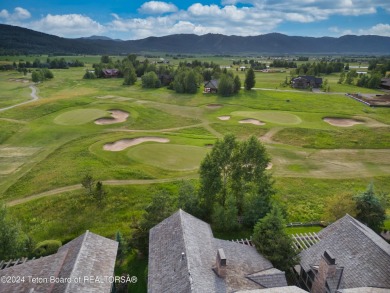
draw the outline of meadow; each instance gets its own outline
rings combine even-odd
[[[371,108],[345,96],[346,92],[379,92],[350,86],[337,84],[338,76],[334,74],[325,77],[330,85],[330,93],[316,93],[295,90],[280,86],[289,72],[267,73],[256,73],[256,90],[242,91],[237,95],[228,97],[202,93],[201,87],[196,95],[177,94],[165,88],[155,89],[142,89],[139,81],[133,86],[122,86],[123,79],[83,80],[84,68],[72,68],[64,70],[53,70],[54,79],[35,85],[38,90],[39,100],[6,110],[1,109],[27,101],[31,98],[30,82],[19,82],[30,77],[14,71],[0,72],[0,199],[9,206],[10,213],[20,221],[23,229],[37,242],[49,239],[58,239],[66,243],[87,229],[112,239],[118,230],[127,238],[132,234],[131,223],[140,217],[155,190],[166,189],[175,197],[181,180],[191,179],[197,182],[199,164],[216,140],[228,133],[234,133],[240,140],[255,134],[264,144],[271,157],[272,167],[269,171],[274,176],[276,193],[274,200],[285,206],[288,222],[322,220],[327,200],[337,194],[353,195],[362,192],[371,181],[378,192],[390,194],[390,108]],[[102,181],[108,192],[106,204],[101,208],[86,198],[80,183],[83,176],[88,173]],[[123,122],[100,125],[95,123],[100,118],[111,118],[111,110],[121,110],[129,115]],[[334,126],[323,120],[328,117],[339,119],[352,119],[360,123],[349,127]],[[136,141],[143,142],[113,151],[107,150],[107,146]],[[88,63],[87,68],[99,60],[97,56],[82,56],[78,59]],[[213,57],[206,60],[226,65],[232,61],[226,57]],[[246,118],[261,121],[262,125],[242,123]],[[8,62],[28,58],[18,56],[2,60]],[[235,71],[244,82],[244,72]]]

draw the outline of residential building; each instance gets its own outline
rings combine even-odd
[[[317,88],[321,87],[322,83],[322,78],[318,78],[314,76],[299,76],[295,78],[294,77],[291,81],[291,84],[293,88],[303,89],[310,88]]]
[[[235,292],[258,289],[262,289],[287,286],[285,273],[273,267],[271,262],[258,253],[254,247],[229,241],[214,238],[210,225],[181,210],[179,210],[150,230],[149,245],[148,293],[168,292],[177,293],[192,293]]]
[[[218,80],[212,80],[204,82],[204,92],[207,93],[217,93],[218,91]]]
[[[318,233],[319,241],[301,252],[299,256],[301,260],[299,265],[295,267],[301,287],[314,293],[359,292],[384,292],[383,289],[390,293],[390,245],[382,238],[372,230],[349,215],[347,215],[325,228]],[[370,288],[365,291],[366,286]]]
[[[32,260],[0,270],[0,277],[14,276],[18,278],[11,282],[0,282],[0,292],[15,293],[73,293],[77,292],[84,293],[111,293],[114,284],[113,279],[118,243],[114,241],[90,232],[86,231],[87,232],[59,248],[58,252],[52,255]]]

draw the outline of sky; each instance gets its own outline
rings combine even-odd
[[[319,37],[326,36],[337,37],[348,34],[390,36],[390,0],[292,0],[288,1],[278,0],[182,0],[160,1],[110,0],[0,0],[0,23],[19,26],[54,35],[70,38],[87,37],[93,35],[106,36],[116,39],[129,40],[140,39],[152,36],[160,36],[185,33],[202,35],[209,33],[216,33],[230,35],[252,36],[275,32],[286,34],[292,36],[308,36]]]

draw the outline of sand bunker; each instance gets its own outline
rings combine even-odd
[[[224,105],[218,104],[208,104],[206,107],[210,109],[218,109],[222,107]]]
[[[112,117],[110,118],[102,118],[95,120],[95,124],[102,125],[112,124],[119,123],[126,121],[129,116],[129,113],[126,112],[121,110],[109,110],[108,112],[110,113]]]
[[[327,117],[322,119],[324,121],[331,125],[341,127],[349,127],[353,126],[357,124],[362,124],[365,122],[359,120],[343,118],[333,118]]]
[[[156,137],[138,137],[140,138],[127,139],[123,139],[112,143],[108,143],[103,146],[103,149],[107,151],[121,151],[132,146],[134,146],[140,144],[144,142],[151,142],[168,143],[170,140],[166,138]]]
[[[251,119],[251,118],[249,119],[244,119],[239,121],[239,123],[247,123],[255,125],[265,125],[265,123],[261,121],[255,119]]]
[[[273,168],[273,164],[272,163],[268,163],[267,167],[264,169],[269,170],[271,170]]]
[[[228,116],[219,116],[218,119],[224,121],[226,121],[230,119],[232,117]]]

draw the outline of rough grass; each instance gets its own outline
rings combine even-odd
[[[359,128],[326,130],[299,128],[285,128],[278,132],[273,138],[274,141],[285,144],[298,146],[306,148],[325,149],[390,149],[390,127],[379,127],[377,128]]]
[[[82,176],[90,170],[98,180],[152,179],[172,179],[188,175],[197,176],[197,171],[180,171],[180,168],[193,168],[201,159],[201,155],[196,159],[197,149],[206,152],[205,146],[215,143],[216,138],[227,133],[235,133],[241,140],[254,134],[258,137],[269,136],[265,143],[272,158],[276,191],[275,200],[285,205],[289,221],[309,221],[321,219],[324,205],[327,199],[335,194],[349,192],[355,194],[365,190],[368,183],[373,180],[377,190],[390,194],[389,132],[387,126],[378,127],[374,123],[342,129],[331,126],[322,121],[322,117],[357,117],[364,120],[374,120],[390,125],[390,109],[368,107],[341,94],[316,94],[309,92],[287,92],[263,90],[241,91],[238,95],[226,98],[218,95],[206,95],[199,92],[193,95],[181,95],[167,89],[142,89],[138,83],[133,86],[122,86],[122,79],[92,80],[82,80],[85,68],[72,68],[68,70],[54,70],[54,79],[38,85],[40,100],[0,113],[0,145],[14,148],[33,147],[40,151],[24,156],[0,157],[4,175],[0,175],[0,197],[6,201],[78,183]],[[119,230],[127,236],[131,234],[129,226],[134,217],[138,217],[148,203],[151,192],[146,186],[131,186],[109,187],[109,203],[100,210],[91,201],[85,201],[81,190],[41,198],[10,208],[13,214],[22,221],[23,228],[38,241],[57,238],[65,242],[89,229],[110,238]],[[105,113],[110,109],[121,109],[130,113],[129,119],[119,125],[95,125],[89,117],[90,123],[76,125],[59,125],[52,122],[58,117],[65,117],[66,123],[86,119],[83,114],[86,109],[96,109]],[[102,147],[105,143],[140,136],[154,136],[169,137],[171,144],[152,147],[153,144],[144,144],[119,153],[103,151]],[[30,92],[23,83],[9,83],[7,73],[0,73],[0,83],[4,96],[25,99]],[[256,87],[276,88],[286,77],[287,73],[256,74]],[[360,88],[352,86],[336,85],[338,76],[328,76],[331,91],[345,91],[358,92]],[[260,126],[237,123],[241,118],[253,118],[266,121],[266,125]],[[234,116],[228,121],[220,121],[216,117],[234,112],[245,116]],[[221,109],[208,109],[207,104],[222,104]],[[86,56],[84,60],[98,62],[99,58],[95,56]],[[261,113],[262,117],[246,117]],[[242,80],[245,73],[238,72]],[[138,151],[138,157],[134,157],[134,150]],[[174,184],[167,184],[174,191]]]

